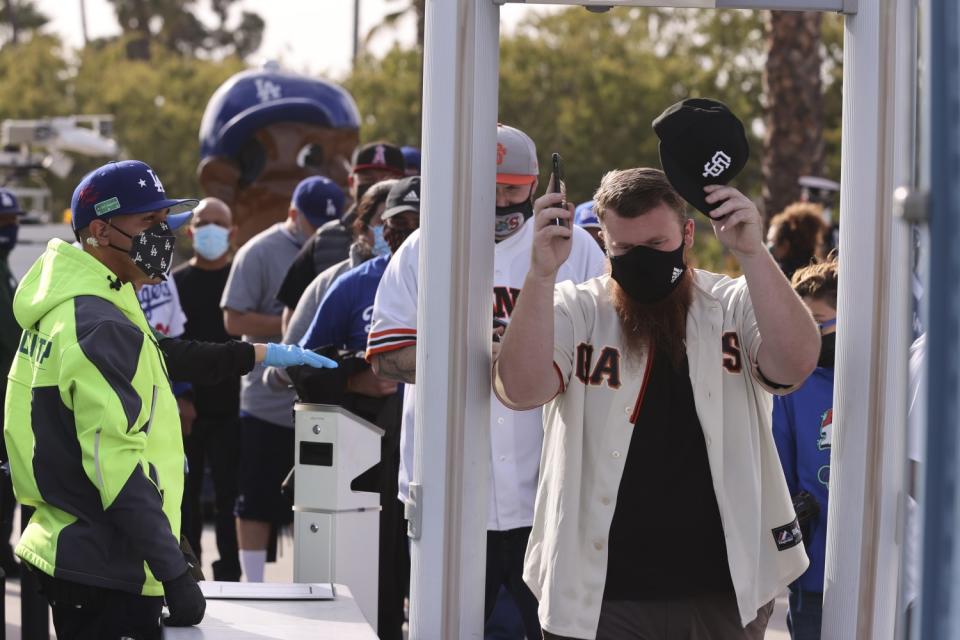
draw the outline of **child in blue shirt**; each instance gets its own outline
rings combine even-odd
[[[828,503],[828,492],[833,424],[833,395],[838,266],[835,259],[796,270],[790,282],[810,311],[821,330],[822,347],[818,366],[800,388],[789,395],[774,397],[773,431],[788,486],[795,503],[806,502],[807,508],[798,507],[798,513],[811,511],[811,497],[819,509],[817,513],[801,524],[810,565],[806,572],[790,587],[788,622],[792,640],[819,640],[821,627]]]

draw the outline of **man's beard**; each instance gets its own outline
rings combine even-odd
[[[615,280],[610,279],[611,293],[611,301],[620,319],[628,358],[632,359],[639,358],[650,346],[652,351],[658,351],[668,356],[675,370],[680,370],[685,354],[686,317],[692,300],[693,282],[692,269],[686,268],[680,281],[671,293],[664,299],[654,303],[646,304],[637,302],[626,293]]]

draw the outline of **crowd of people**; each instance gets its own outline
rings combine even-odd
[[[765,224],[753,202],[728,184],[747,158],[738,155],[743,127],[717,102],[690,99],[668,109],[655,124],[665,169],[619,169],[605,175],[592,200],[574,208],[560,188],[542,189],[535,142],[520,129],[498,124],[493,246],[494,272],[485,606],[487,638],[763,638],[777,595],[789,588],[789,624],[793,639],[819,638],[831,441],[837,260],[823,255],[829,228],[816,204],[798,202]],[[168,200],[154,171],[137,160],[111,163],[88,174],[73,193],[72,218],[77,245],[54,241],[17,287],[7,272],[0,287],[0,316],[9,325],[2,363],[10,369],[4,417],[5,450],[17,499],[34,510],[18,546],[0,558],[9,576],[26,566],[39,576],[59,637],[157,638],[164,598],[169,609],[168,626],[197,624],[205,607],[196,582],[205,512],[205,478],[211,477],[217,552],[211,579],[260,581],[293,511],[280,486],[295,463],[292,406],[297,399],[341,406],[383,428],[380,464],[366,489],[380,493],[378,636],[401,639],[409,584],[409,555],[404,512],[413,470],[421,184],[417,150],[377,141],[355,150],[346,191],[323,175],[306,178],[294,188],[286,217],[236,248],[233,213],[223,200]],[[694,225],[688,205],[702,211],[744,275],[735,278],[692,267]],[[676,132],[699,124],[703,117],[725,151],[691,174]],[[0,190],[0,264],[5,266],[20,209]],[[9,479],[1,486],[3,533],[9,541],[13,498]],[[177,233],[192,245],[190,260],[170,270]]]

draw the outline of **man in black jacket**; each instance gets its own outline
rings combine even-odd
[[[348,258],[350,245],[353,239],[350,231],[355,215],[356,204],[369,187],[383,180],[403,177],[405,172],[405,161],[401,149],[389,143],[377,142],[360,147],[354,152],[352,168],[348,181],[351,197],[354,203],[341,219],[331,221],[322,226],[304,245],[290,267],[277,295],[277,299],[285,305],[283,316],[283,327],[285,328],[301,296],[316,276],[331,266]]]
[[[239,425],[240,382],[238,376],[230,376],[215,385],[207,380],[193,385],[187,394],[192,401],[196,416],[188,433],[185,429],[184,445],[188,463],[188,472],[183,501],[183,532],[199,560],[202,552],[200,541],[203,522],[201,495],[206,464],[210,467],[213,482],[216,540],[219,559],[213,562],[213,580],[238,581],[241,575],[233,507],[237,496],[237,480],[239,457]],[[187,232],[193,243],[194,255],[189,262],[176,269],[173,274],[186,320],[183,339],[222,343],[232,340],[226,331],[219,304],[230,270],[231,245],[236,232],[229,207],[218,198],[204,198],[197,207]]]

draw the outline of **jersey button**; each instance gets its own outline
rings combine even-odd
[[[600,501],[602,505],[607,506],[610,504],[610,499],[607,497],[602,497]]]
[[[597,551],[601,551],[603,548],[603,543],[600,541],[595,541],[594,543],[594,547]]]
[[[625,407],[625,413],[628,415],[630,415],[632,411],[632,409],[630,406],[626,406],[628,407]]]
[[[500,456],[499,459],[500,462],[505,462],[507,459],[507,457],[505,456]]]
[[[504,418],[502,417],[498,417],[497,419],[497,423],[499,424],[503,424],[504,422]]]
[[[619,451],[615,450],[611,454],[613,458],[619,458],[621,455]]]

